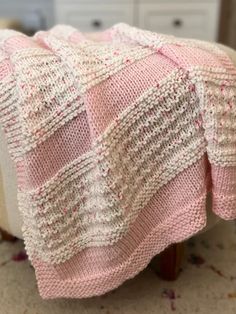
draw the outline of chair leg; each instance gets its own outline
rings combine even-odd
[[[2,240],[5,241],[9,241],[11,242],[16,241],[17,238],[10,234],[4,230],[0,228],[0,232]]]
[[[157,273],[162,279],[170,281],[176,280],[180,272],[182,260],[183,260],[184,250],[184,244],[182,243],[177,243],[172,245],[167,248],[162,252],[160,254],[158,257],[158,261],[154,258],[151,264],[151,266]]]
[[[184,253],[184,244],[182,243],[177,243],[172,245],[162,252],[160,258],[160,276],[162,279],[169,280],[176,280],[180,272],[182,262]]]

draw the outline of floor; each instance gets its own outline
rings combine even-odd
[[[106,295],[85,300],[54,300],[46,301],[41,299],[38,293],[33,269],[28,261],[21,240],[14,243],[0,242],[0,314],[70,314],[74,313],[85,314],[142,314],[150,314],[154,313],[163,314],[169,313],[206,314],[236,314],[236,222],[222,222],[208,232],[189,240],[186,244],[185,258],[182,271],[177,282],[166,282],[159,279],[153,270],[149,267],[132,280],[128,281],[122,286]]]

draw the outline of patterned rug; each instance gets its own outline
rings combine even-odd
[[[181,273],[177,281],[173,282],[168,282],[160,280],[153,270],[149,267],[133,279],[128,281],[120,287],[104,296],[83,300],[52,300],[48,301],[42,300],[38,294],[33,268],[31,267],[24,250],[22,240],[14,243],[0,242],[0,314],[70,314],[74,313],[85,314],[137,314],[142,313],[151,314],[184,313],[191,314],[195,313],[202,314],[236,314],[236,224],[232,222],[222,222],[212,229],[205,233],[187,241],[184,261]]]

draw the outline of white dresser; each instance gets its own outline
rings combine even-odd
[[[97,31],[105,29],[119,22],[123,22],[156,32],[171,34],[183,37],[195,38],[212,41],[217,40],[220,10],[220,0],[202,0],[198,1],[190,0],[103,0],[54,0],[54,9],[55,23],[63,23],[72,25],[84,31]]]

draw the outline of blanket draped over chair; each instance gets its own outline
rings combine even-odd
[[[87,297],[102,294],[116,287],[145,268],[152,257],[173,243],[182,241],[202,229],[206,223],[205,201],[207,193],[212,193],[212,210],[223,219],[236,219],[236,69],[228,55],[216,44],[190,39],[183,39],[138,29],[125,24],[118,24],[91,37],[69,26],[59,25],[48,31],[41,31],[30,37],[12,30],[0,30],[0,123],[6,135],[9,150],[17,172],[19,209],[23,218],[23,235],[28,255],[35,269],[40,293],[43,298],[70,297]]]

